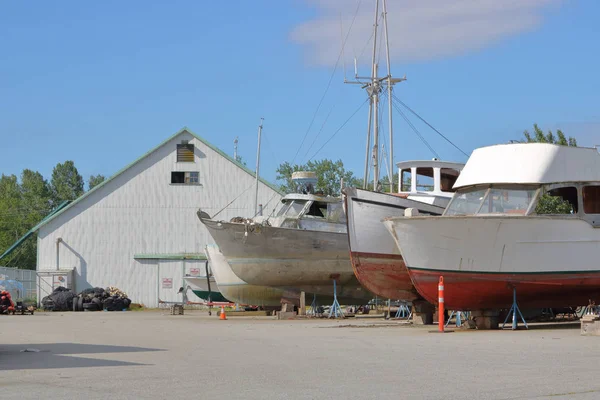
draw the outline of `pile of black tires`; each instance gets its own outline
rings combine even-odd
[[[70,289],[61,286],[54,289],[52,293],[41,300],[42,308],[47,311],[70,311],[73,306],[74,299],[76,296],[74,292]]]
[[[41,302],[44,310],[49,311],[123,311],[129,308],[131,301],[124,292],[112,287],[106,289],[102,288],[92,288],[86,289],[76,295],[71,289],[61,287],[57,287],[50,295],[43,298]]]
[[[128,309],[132,301],[122,292],[111,287],[107,289],[97,287],[84,290],[75,297],[72,304],[72,311],[123,311]]]

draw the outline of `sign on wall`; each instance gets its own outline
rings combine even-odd
[[[55,289],[61,286],[67,288],[68,286],[68,275],[64,274],[59,274],[61,275],[53,275],[53,285],[52,283],[53,289]]]
[[[200,268],[190,268],[189,273],[192,276],[199,276],[200,274]]]
[[[165,289],[172,289],[173,287],[173,282],[172,278],[162,278],[162,288]]]

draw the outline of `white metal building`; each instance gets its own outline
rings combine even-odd
[[[38,300],[58,285],[69,286],[77,291],[96,286],[102,287],[115,286],[125,291],[133,302],[154,308],[160,301],[181,301],[181,296],[176,293],[183,284],[184,274],[205,275],[204,246],[213,242],[208,232],[195,214],[200,208],[212,217],[231,202],[216,218],[226,220],[236,216],[251,217],[254,213],[255,177],[254,173],[188,129],[184,128],[103,183],[94,188],[34,228],[38,231]],[[259,182],[258,203],[264,205],[265,213],[269,213],[280,204],[281,195],[274,186],[263,180]]]

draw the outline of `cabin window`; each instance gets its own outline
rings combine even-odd
[[[577,213],[578,209],[577,188],[572,186],[568,187],[563,187],[552,189],[546,192],[538,201],[535,212],[538,214],[568,214]]]
[[[478,214],[516,214],[524,215],[527,211],[532,200],[535,194],[535,190],[511,190],[493,188],[489,190],[484,199]]]
[[[185,172],[175,171],[171,173],[171,184],[180,184],[199,185],[199,172]]]
[[[583,202],[584,212],[587,214],[600,214],[600,186],[584,186],[582,190]]]
[[[424,191],[428,192],[434,190],[434,173],[433,168],[430,167],[416,168],[416,181],[417,191]]]
[[[488,189],[486,187],[485,189],[457,192],[452,199],[444,213],[444,215],[471,215],[476,213],[479,209],[486,193]]]
[[[440,187],[441,191],[446,192],[454,192],[453,186],[458,178],[460,172],[454,169],[448,168],[441,168],[440,173]]]
[[[339,203],[327,203],[327,217],[328,221],[339,223],[346,223],[346,215],[344,211],[343,205],[340,201]]]
[[[321,218],[325,218],[327,214],[327,203],[314,201],[310,206],[308,212],[304,215],[317,217]]]
[[[303,209],[307,201],[303,200],[294,200],[286,211],[285,213],[286,217],[297,217]]]
[[[410,192],[411,190],[412,178],[412,173],[411,169],[402,169],[401,172],[401,186],[400,191],[403,192]]]
[[[188,141],[184,141],[180,144],[177,144],[177,162],[194,162],[194,145],[187,142]]]

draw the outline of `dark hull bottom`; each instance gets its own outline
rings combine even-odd
[[[456,272],[414,269],[410,268],[409,272],[417,290],[428,301],[437,305],[438,297],[438,283],[441,275],[444,279],[444,300],[446,309],[463,310],[495,309],[508,308],[512,305],[513,295],[513,285],[517,291],[517,301],[520,308],[537,308],[583,306],[588,304],[590,299],[598,303],[600,299],[600,272],[572,273],[501,274]]]
[[[211,302],[229,302],[221,293],[217,292],[210,292]],[[206,300],[208,300],[209,294],[209,292],[207,291],[196,290],[192,290],[193,293],[200,298]]]

